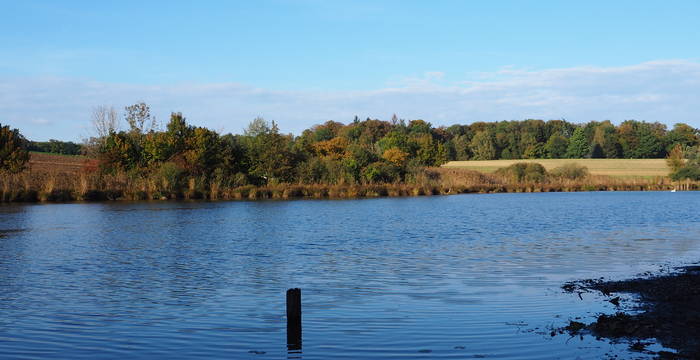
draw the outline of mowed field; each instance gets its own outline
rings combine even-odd
[[[31,172],[66,173],[72,174],[79,172],[86,164],[88,158],[81,156],[76,156],[55,154],[32,152],[30,155],[30,160],[28,166]]]
[[[666,176],[670,173],[665,159],[522,159],[518,160],[497,160],[475,161],[450,161],[442,167],[451,168],[463,168],[477,171],[485,173],[490,173],[502,168],[518,162],[534,162],[539,163],[545,167],[548,171],[565,164],[575,163],[587,167],[589,171],[592,175],[604,175],[618,177],[649,177]]]

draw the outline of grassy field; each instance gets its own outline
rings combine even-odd
[[[442,166],[448,168],[461,168],[473,170],[485,173],[490,173],[502,168],[518,162],[536,162],[542,164],[548,171],[565,164],[574,163],[587,167],[592,175],[604,175],[618,177],[648,177],[667,176],[669,172],[665,159],[533,159],[531,160],[497,160],[475,161],[452,161]]]

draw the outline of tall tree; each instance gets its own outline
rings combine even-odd
[[[266,183],[283,182],[291,181],[293,176],[292,170],[295,164],[295,157],[292,151],[292,137],[280,134],[277,126],[274,121],[270,125],[263,119],[258,118],[254,120],[246,134],[251,134],[255,133],[258,135],[252,136],[248,135],[248,158],[250,166],[249,174],[261,179]],[[261,131],[251,131],[251,126],[261,129]]]
[[[125,119],[130,128],[131,133],[140,134],[156,129],[157,125],[155,121],[155,117],[152,117],[150,113],[150,107],[144,102],[138,102],[138,103],[125,107]],[[145,127],[149,125],[149,129]]]
[[[494,145],[493,137],[488,131],[482,131],[477,133],[473,138],[470,144],[471,151],[473,155],[473,160],[491,160],[496,158],[496,149]]]
[[[685,165],[685,161],[684,157],[683,146],[680,144],[676,144],[669,153],[666,159],[666,163],[671,170],[671,174],[676,172]]]
[[[638,147],[636,150],[636,158],[659,158],[664,156],[663,136],[653,124],[645,123],[644,122],[640,124],[637,134],[639,141]]]
[[[583,127],[578,127],[574,132],[569,142],[566,155],[567,158],[583,158],[589,156],[591,149],[584,131]]]
[[[697,146],[700,142],[700,135],[699,131],[686,124],[682,123],[678,123],[674,125],[672,130],[668,132],[666,137],[667,151],[671,152],[671,150],[676,144],[680,144],[684,148]]]
[[[117,131],[119,127],[119,121],[117,112],[112,106],[100,105],[92,109],[91,120],[95,136],[99,139],[103,139],[110,135],[109,134]]]
[[[620,144],[616,130],[613,124],[608,121],[604,121],[595,128],[593,138],[593,146],[594,148],[592,157],[605,158],[619,158],[622,152],[622,148]]]

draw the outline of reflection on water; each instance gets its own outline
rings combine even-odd
[[[607,354],[629,357],[627,347],[584,338],[567,339],[549,336],[551,328],[565,323],[569,316],[592,317],[592,311],[612,311],[606,304],[560,293],[559,286],[566,280],[601,276],[621,278],[652,268],[654,264],[687,262],[698,259],[700,223],[694,212],[700,193],[576,193],[465,195],[442,197],[378,199],[374,200],[192,203],[184,202],[13,205],[0,208],[0,358],[202,358],[217,357],[271,359],[377,358],[382,359],[425,358],[459,359],[471,357],[526,359],[555,358],[598,358]],[[287,349],[286,289],[303,288],[303,352]]]

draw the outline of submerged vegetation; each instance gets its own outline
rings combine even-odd
[[[154,199],[242,199],[308,197],[351,197],[421,195],[468,192],[612,190],[661,190],[675,187],[670,178],[618,179],[590,175],[588,169],[572,162],[549,171],[535,162],[519,162],[487,175],[463,169],[442,169],[437,167],[451,160],[484,159],[592,158],[667,158],[674,163],[672,179],[678,181],[685,179],[700,180],[700,162],[696,154],[700,139],[698,130],[680,123],[668,132],[663,124],[626,121],[617,127],[606,121],[577,125],[561,120],[530,120],[435,127],[422,120],[403,121],[395,116],[389,121],[356,119],[348,124],[329,121],[306,130],[298,136],[281,133],[276,123],[256,117],[242,134],[220,134],[207,128],[190,125],[181,113],[174,113],[163,127],[151,116],[148,104],[138,103],[125,108],[126,129],[120,129],[117,113],[112,108],[97,107],[92,115],[97,135],[80,146],[53,140],[46,143],[29,143],[15,130],[2,127],[2,199],[6,201],[31,200]],[[74,155],[79,149],[86,156],[68,160],[62,159],[46,160],[46,154],[33,153],[27,170],[28,150]],[[686,182],[688,188],[697,188],[697,184]]]

